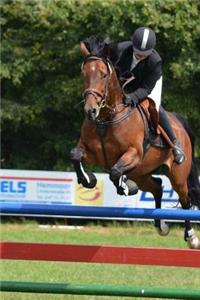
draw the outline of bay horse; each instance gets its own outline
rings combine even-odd
[[[179,166],[174,162],[172,149],[169,145],[165,147],[157,147],[154,145],[145,146],[145,139],[146,131],[145,118],[140,105],[132,109],[124,103],[124,94],[118,79],[115,67],[112,58],[113,49],[108,44],[100,42],[98,38],[89,38],[85,41],[81,41],[80,49],[84,58],[82,67],[82,71],[84,87],[84,109],[86,116],[85,120],[82,125],[80,139],[76,148],[71,151],[70,156],[74,166],[77,176],[78,183],[87,188],[93,188],[97,182],[95,175],[91,172],[86,171],[84,164],[96,165],[109,172],[109,176],[116,188],[118,194],[127,196],[137,193],[139,189],[146,192],[151,192],[154,196],[156,208],[161,208],[162,190],[162,179],[152,176],[160,166],[165,166],[166,170],[165,174],[169,179],[173,188],[179,196],[179,200],[183,209],[190,209],[192,204],[200,208],[200,187],[194,155],[194,138],[190,129],[185,120],[180,116],[168,112],[168,116],[173,127],[174,131],[184,150],[186,157],[185,161]],[[196,236],[189,220],[185,220],[184,238],[188,243],[190,248],[200,248],[200,240]],[[167,225],[160,220],[155,220],[155,225],[158,231],[161,235],[165,235],[169,232]],[[149,104],[151,100],[145,100]]]

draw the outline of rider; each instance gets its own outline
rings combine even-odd
[[[159,54],[154,48],[156,44],[156,35],[152,29],[145,27],[141,27],[136,29],[132,37],[132,42],[122,42],[118,49],[121,50],[121,54],[117,64],[118,74],[121,80],[125,80],[123,87],[126,97],[125,101],[127,105],[130,105],[134,107],[142,100],[146,98],[150,98],[154,101],[157,111],[159,111],[159,122],[166,132],[173,145],[174,160],[177,164],[181,164],[186,159],[182,148],[175,135],[168,119],[167,114],[161,105],[162,79],[162,60]]]

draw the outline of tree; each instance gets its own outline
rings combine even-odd
[[[64,1],[59,0],[29,1],[17,0],[13,1],[4,1],[1,5],[2,44],[1,51],[2,105],[2,168],[29,169],[70,170],[69,152],[78,140],[81,123],[84,117],[82,105],[78,105],[82,99],[82,88],[80,70],[82,59],[79,49],[79,42],[86,37],[93,34],[109,38],[115,41],[128,40],[136,27],[144,25],[152,27],[156,31],[158,40],[157,48],[164,59],[164,81],[163,102],[166,109],[178,111],[187,118],[195,131],[198,144],[196,153],[200,158],[200,135],[199,116],[200,112],[198,83],[200,78],[200,65],[199,52],[200,32],[199,5],[197,1],[182,0],[178,1],[167,0],[141,1],[124,0],[108,1],[104,0]]]

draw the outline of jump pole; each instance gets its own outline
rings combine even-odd
[[[169,209],[159,209],[137,208],[108,207],[98,207],[62,205],[50,205],[46,204],[44,205],[40,204],[34,205],[35,204],[4,203],[0,203],[0,210],[1,214],[26,215],[36,216],[45,215],[50,215],[66,217],[77,217],[100,218],[126,218],[151,219],[186,220],[200,220],[200,210]]]
[[[26,260],[49,261],[77,262],[96,263],[118,264],[147,265],[189,267],[200,268],[200,251],[195,249],[179,249],[144,247],[108,246],[109,245],[84,245],[62,244],[29,243],[15,242],[0,242],[0,247],[1,259]]]
[[[6,292],[12,292],[35,293],[62,294],[81,295],[121,296],[128,297],[142,297],[157,298],[180,299],[189,299],[187,300],[196,299],[200,299],[200,290],[192,289],[168,288],[131,287],[120,286],[102,285],[93,285],[73,284],[51,283],[44,283],[22,282],[18,282],[3,281],[1,284],[1,291]]]

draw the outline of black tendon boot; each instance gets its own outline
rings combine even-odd
[[[160,106],[159,113],[159,122],[163,128],[166,132],[169,138],[173,144],[174,145],[173,149],[174,161],[178,164],[182,164],[185,159],[185,155],[183,150],[179,142],[176,138],[174,134],[173,130],[170,124],[167,114],[163,108],[164,107]]]

